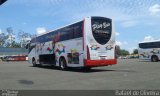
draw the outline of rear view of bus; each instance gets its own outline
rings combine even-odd
[[[83,45],[84,51],[84,55],[85,53],[84,60],[84,66],[88,67],[105,66],[116,64],[117,62],[115,54],[115,29],[114,31],[112,20],[108,18],[102,17],[89,17],[91,18],[86,18],[84,21],[83,35],[84,42],[83,40],[84,47]]]

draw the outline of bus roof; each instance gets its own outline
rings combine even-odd
[[[156,42],[160,42],[160,39],[157,40],[148,41],[144,41],[138,43],[140,44],[141,43],[145,43]]]
[[[88,17],[87,17],[78,21],[77,21],[73,23],[68,24],[66,25],[53,30],[46,31],[45,33],[40,34],[35,37],[38,37],[44,35],[53,31],[60,29],[64,27],[70,26],[71,25],[82,21],[86,19],[86,18],[97,17],[101,17],[103,16],[90,16]],[[106,16],[105,18],[107,18]],[[33,38],[35,38],[34,36]],[[103,17],[103,18],[104,18],[105,17]],[[109,19],[109,18],[108,17],[108,19]]]
[[[85,18],[84,19],[77,21],[73,23],[68,24],[61,27],[57,28],[53,30],[46,31],[45,33],[40,34],[37,36],[35,37],[38,37],[46,34],[56,30],[60,29],[64,27],[66,27],[79,22],[83,21]],[[87,16],[86,18],[88,18]]]

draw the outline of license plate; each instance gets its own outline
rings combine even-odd
[[[100,56],[101,60],[105,60],[107,58],[103,57],[101,57]]]

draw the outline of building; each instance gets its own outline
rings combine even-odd
[[[0,48],[0,56],[6,56],[19,55],[27,55],[28,54],[28,50],[24,48]]]

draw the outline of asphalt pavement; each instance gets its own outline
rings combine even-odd
[[[32,65],[27,62],[0,62],[0,89],[6,89],[27,90],[78,90],[97,90],[128,89],[160,89],[160,62],[141,61],[137,59],[119,59],[117,65],[102,67],[96,67],[89,71],[85,71],[78,69],[71,69],[68,71],[62,71],[57,68],[47,67],[49,66],[41,67],[32,67]]]

